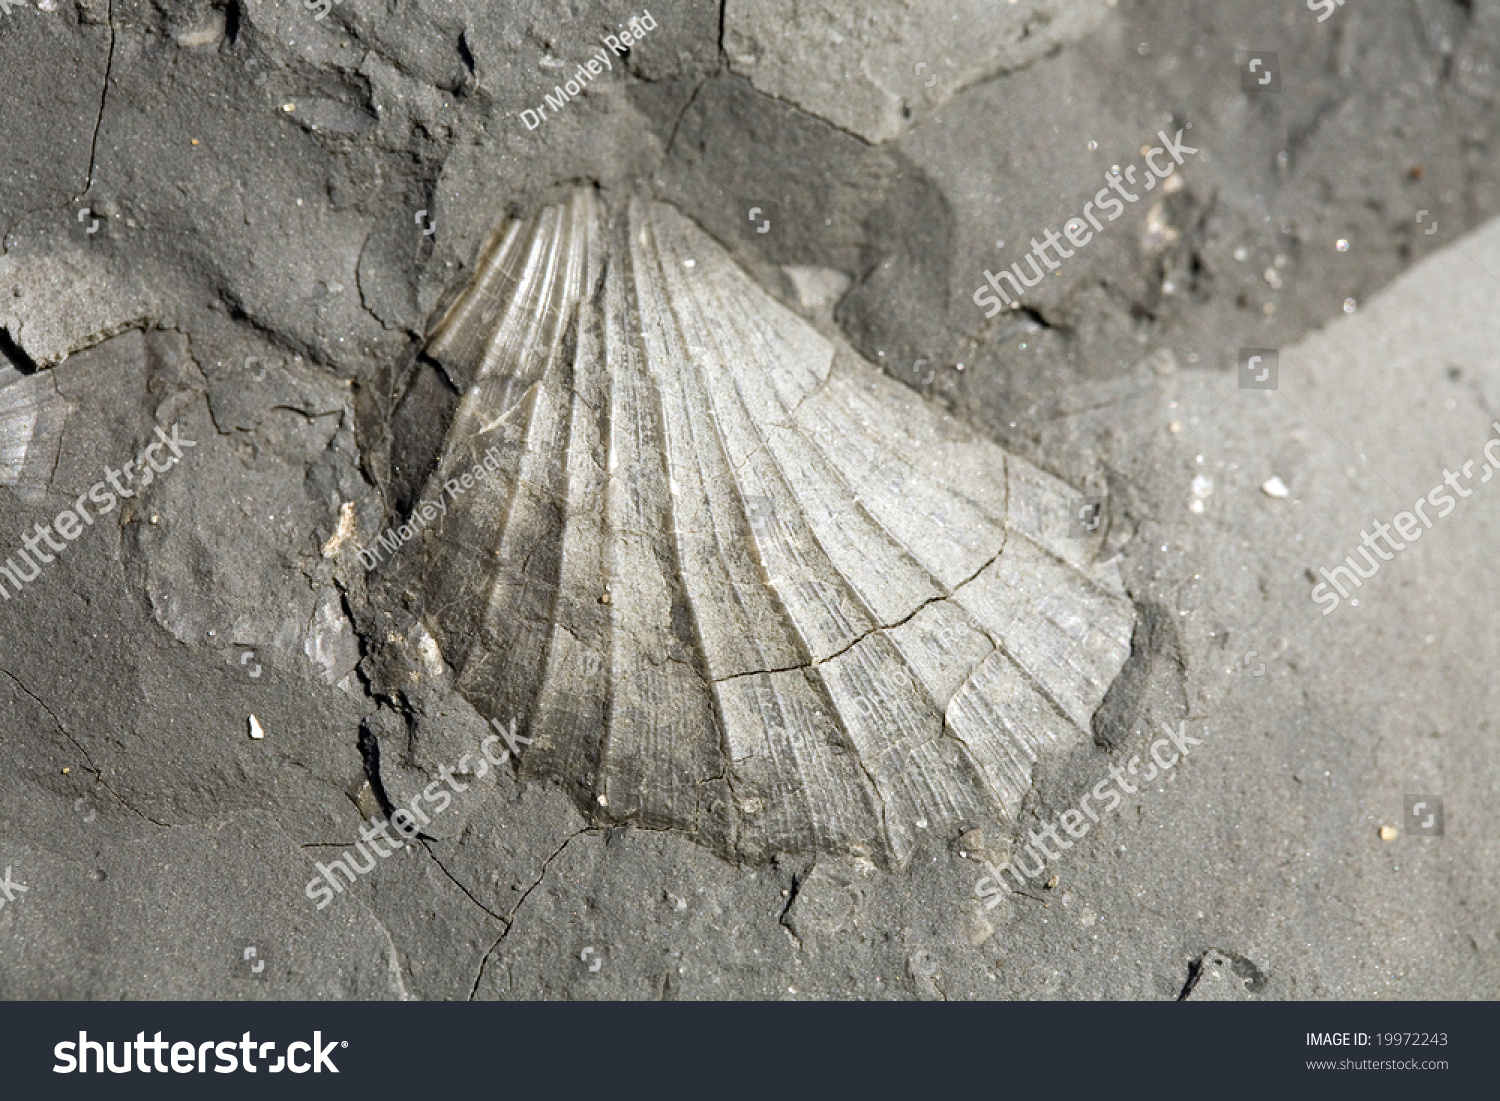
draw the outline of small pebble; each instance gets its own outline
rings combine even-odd
[[[994,934],[994,927],[984,916],[978,913],[971,913],[970,918],[968,938],[971,946],[978,947],[987,941]]]
[[[1191,485],[1192,499],[1189,504],[1189,511],[1195,514],[1202,514],[1205,508],[1203,500],[1213,493],[1213,479],[1202,475],[1194,477]]]
[[[1048,889],[1053,889],[1058,885],[1060,878],[1058,875],[1054,875],[1047,883],[1046,885]]]
[[[1382,826],[1379,831],[1380,840],[1388,842],[1394,840],[1398,835],[1397,829],[1391,826]]]
[[[1267,496],[1278,499],[1284,499],[1290,496],[1290,490],[1283,480],[1278,476],[1273,476],[1262,485],[1262,490]]]
[[[1170,349],[1163,348],[1157,351],[1147,358],[1155,374],[1164,377],[1175,374],[1178,368],[1175,356]]]
[[[255,716],[252,713],[249,717],[249,736],[255,740],[260,740],[264,738],[265,734],[263,729]]]
[[[985,839],[982,831],[978,829],[971,829],[963,833],[958,840],[960,858],[980,860],[985,850]]]

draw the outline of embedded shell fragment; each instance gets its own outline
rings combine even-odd
[[[593,817],[684,832],[732,860],[765,860],[777,852],[846,853],[902,865],[925,827],[938,830],[1017,812],[1039,750],[1079,741],[1128,653],[1134,616],[1114,563],[1093,565],[1098,540],[1068,538],[1069,487],[981,439],[841,346],[836,346],[756,286],[709,237],[669,206],[633,200],[611,217],[592,190],[577,190],[567,201],[501,228],[482,256],[475,279],[437,325],[427,351],[465,391],[425,499],[490,453],[494,474],[446,500],[447,511],[401,562],[425,595],[426,621],[465,696],[487,718],[517,722],[527,737],[522,774],[555,777]]]
[[[0,485],[12,486],[23,500],[34,502],[44,495],[55,465],[63,428],[70,406],[57,392],[50,373],[24,375],[12,368],[0,366]]]

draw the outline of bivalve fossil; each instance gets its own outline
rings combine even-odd
[[[1104,531],[1069,531],[1070,487],[1004,451],[825,336],[761,289],[697,226],[669,205],[631,198],[611,210],[593,189],[576,189],[566,201],[504,225],[480,255],[474,279],[435,325],[426,351],[463,392],[425,495],[446,509],[394,562],[404,588],[421,594],[424,620],[461,692],[487,719],[518,720],[526,738],[521,775],[560,781],[593,820],[684,832],[729,859],[758,862],[784,852],[838,854],[903,865],[923,834],[1016,815],[1040,752],[1083,742],[1093,713],[1129,654],[1134,612],[1114,562],[1097,562]],[[455,480],[488,455],[494,472],[480,480]]]

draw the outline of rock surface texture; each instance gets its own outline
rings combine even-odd
[[[27,887],[0,905],[0,998],[1494,998],[1500,990],[1493,548],[1500,529],[1500,13],[1496,0],[1360,0],[1320,18],[1303,0],[1024,0],[981,3],[657,0],[645,8],[487,0],[50,0],[0,5],[0,876]],[[974,291],[1030,254],[1040,278],[989,316]],[[1147,192],[1139,172],[1163,134],[1195,150]],[[1088,245],[1047,240],[1097,219]]]

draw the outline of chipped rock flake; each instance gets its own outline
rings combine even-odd
[[[970,822],[1015,817],[1041,751],[1086,743],[1091,717],[1129,653],[1134,617],[1115,562],[1097,565],[1094,541],[1068,537],[1069,486],[992,445],[813,328],[756,286],[714,241],[669,206],[633,199],[610,214],[588,188],[500,229],[481,256],[475,279],[436,326],[428,351],[463,391],[432,485],[492,446],[505,456],[497,475],[453,503],[426,545],[407,544],[397,561],[398,586],[426,593],[426,623],[470,703],[485,717],[522,716],[528,738],[521,774],[558,779],[590,818],[681,831],[730,860],[762,861],[779,852],[843,854],[891,867],[907,861],[923,828],[955,832]]]
[[[343,613],[342,605],[336,590],[326,589],[319,594],[314,614],[303,641],[303,654],[320,673],[326,684],[340,685],[357,666],[360,655],[353,631]]]
[[[260,740],[264,739],[265,735],[263,728],[254,714],[250,714],[248,720],[250,738],[254,740]]]
[[[1267,496],[1278,499],[1284,499],[1290,497],[1290,489],[1280,476],[1273,476],[1262,485],[1262,490]]]

